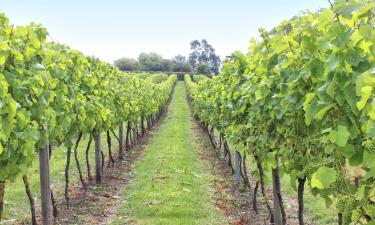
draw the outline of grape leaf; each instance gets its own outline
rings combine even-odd
[[[312,188],[325,189],[329,188],[336,180],[337,178],[337,173],[333,168],[329,168],[325,166],[321,166],[312,176],[311,181],[311,186]]]

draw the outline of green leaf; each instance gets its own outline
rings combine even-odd
[[[328,9],[324,9],[318,19],[319,24],[323,25],[329,23],[334,17],[334,12],[332,10]]]
[[[361,201],[366,198],[367,200],[367,195],[365,193],[365,188],[367,188],[363,185],[361,186],[357,189],[356,198],[356,200]]]
[[[4,65],[6,60],[6,55],[2,54],[0,54],[0,66]]]
[[[357,166],[361,164],[363,160],[363,151],[357,150],[353,156],[351,158],[350,156],[349,163],[352,166]]]
[[[315,101],[311,102],[315,96],[315,93],[308,93],[306,96],[305,100],[303,105],[305,113],[305,123],[306,125],[310,125],[317,111],[316,103]]]
[[[363,160],[362,162],[364,167],[370,168],[373,167],[375,159],[374,154],[372,154],[366,150],[363,153]]]
[[[307,111],[305,113],[305,123],[306,125],[310,125],[313,119],[315,114],[316,114],[318,109],[317,106],[316,102],[313,102],[307,109]]]
[[[343,147],[345,146],[347,142],[349,137],[350,137],[350,133],[347,127],[343,125],[339,125],[338,127],[337,138],[337,142],[336,142],[339,146]]]
[[[306,111],[306,109],[310,103],[313,98],[315,97],[315,93],[307,93],[305,99],[303,106],[305,111]]]
[[[358,103],[357,101],[357,108],[360,110],[362,110],[365,106],[368,100],[371,96],[372,90],[373,88],[370,86],[366,86],[362,88],[361,89],[361,99]]]
[[[361,96],[362,94],[362,88],[368,86],[374,86],[375,84],[375,76],[374,76],[368,71],[367,71],[358,76],[356,82],[356,94],[357,96]]]
[[[353,14],[353,18],[357,20],[371,15],[375,4],[373,2],[372,4],[368,4],[364,7]]]
[[[356,106],[357,99],[356,96],[355,88],[352,86],[349,85],[344,88],[344,95],[347,102],[350,106],[351,110],[353,113],[357,113],[358,112]]]
[[[311,181],[311,186],[312,188],[325,189],[329,188],[336,180],[337,178],[337,173],[333,168],[329,168],[325,166],[321,166],[312,176]]]
[[[351,158],[355,153],[355,149],[354,145],[350,144],[348,144],[343,148],[341,148],[342,152],[343,155],[347,158]]]
[[[373,186],[370,191],[369,194],[369,196],[371,196],[370,200],[373,202],[375,202],[375,186]]]
[[[314,119],[319,120],[321,120],[323,118],[327,111],[328,111],[333,107],[334,107],[335,104],[331,104],[327,106],[320,110],[319,111],[315,116]]]
[[[353,12],[356,8],[356,4],[351,3],[353,2],[345,1],[336,1],[333,7],[335,12],[336,13],[345,17],[349,19],[352,17],[353,13]]]
[[[262,91],[258,89],[258,90],[255,91],[256,100],[261,100],[263,97],[263,92]]]
[[[40,132],[38,130],[30,128],[27,129],[23,132],[22,137],[24,140],[28,140],[36,142],[40,139]]]
[[[17,106],[16,101],[15,101],[11,98],[10,98],[7,108],[7,112],[10,118],[13,118],[16,114]]]
[[[341,147],[345,147],[350,136],[350,133],[347,127],[343,125],[340,125],[339,124],[337,132],[336,130],[332,130],[330,134],[330,140],[334,143]]]
[[[332,71],[336,70],[337,66],[339,65],[341,61],[340,58],[339,58],[334,55],[330,55],[328,59],[327,58],[326,67],[328,70],[328,72],[332,72]]]

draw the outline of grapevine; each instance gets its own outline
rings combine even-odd
[[[210,79],[201,81],[197,84],[187,78],[186,83],[194,114],[205,127],[213,127],[224,135],[237,152],[245,152],[262,164],[263,168],[273,169],[278,167],[277,161],[294,182],[303,182],[307,179],[313,192],[329,201],[332,197],[339,202],[337,211],[343,215],[345,223],[350,223],[352,215],[359,221],[369,221],[375,219],[371,213],[357,213],[362,206],[359,202],[367,202],[370,196],[361,193],[367,193],[375,182],[374,167],[374,146],[373,139],[375,135],[373,128],[375,121],[373,99],[375,92],[374,71],[375,57],[374,2],[354,0],[346,1],[337,0],[330,7],[317,12],[307,11],[282,23],[270,31],[260,28],[260,39],[251,39],[249,50],[246,55],[237,52],[225,62],[222,73]],[[303,189],[301,189],[299,200],[299,222],[303,225]]]
[[[2,119],[0,125],[0,181],[3,194],[5,181],[15,179],[19,173],[23,175],[28,174],[28,168],[36,159],[35,149],[39,150],[39,156],[46,153],[46,148],[52,148],[62,144],[70,150],[75,142],[79,142],[83,133],[89,135],[93,133],[108,132],[115,129],[125,122],[135,125],[160,113],[169,97],[176,79],[176,75],[154,75],[152,80],[145,80],[130,76],[120,71],[113,66],[94,57],[86,56],[80,52],[72,49],[67,46],[47,41],[48,31],[40,25],[32,23],[26,26],[12,26],[5,15],[0,14],[0,98]],[[50,186],[46,183],[42,192],[42,196],[49,196]],[[51,219],[47,214],[43,216],[43,223],[48,223]],[[1,210],[4,196],[0,196]],[[45,172],[43,176],[48,176],[50,171],[40,171]],[[42,177],[45,181],[49,181],[48,177]]]

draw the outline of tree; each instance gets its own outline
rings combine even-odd
[[[137,60],[130,58],[129,58],[124,57],[119,59],[114,62],[114,66],[118,67],[120,70],[125,71],[133,71],[138,70],[139,65]]]
[[[215,54],[215,49],[204,39],[200,42],[197,40],[192,41],[191,44],[191,49],[192,51],[189,56],[189,61],[193,68],[195,72],[198,72],[198,66],[202,64],[207,64],[204,66],[200,66],[199,68],[204,71],[204,69],[208,66],[209,70],[209,74],[213,75],[214,74],[218,74],[220,69],[221,61],[219,56]]]
[[[164,72],[172,72],[173,70],[173,62],[169,59],[163,59],[162,62],[162,67]]]
[[[196,72],[199,74],[210,75],[211,73],[210,68],[208,64],[204,63],[205,64],[199,64],[197,67]]]
[[[137,59],[125,58],[121,58],[115,61],[114,65],[123,71],[152,71],[175,72],[181,72],[190,73],[192,70],[192,66],[188,61],[185,56],[179,55],[176,56],[171,59],[165,59],[160,55],[156,53],[141,53]]]
[[[156,53],[152,53],[141,53],[138,58],[139,63],[140,65],[140,69],[144,71],[164,71],[164,67],[163,62],[164,60],[162,56]]]
[[[172,58],[172,62],[177,63],[186,63],[187,61],[185,56],[179,55],[177,55]]]
[[[191,49],[192,51],[189,56],[189,61],[192,66],[194,70],[196,69],[199,63],[199,58],[201,49],[201,45],[199,41],[197,40],[193,40],[195,41],[192,41],[190,45],[191,45]]]
[[[178,56],[173,57],[171,61],[172,61],[172,71],[177,72],[186,72],[188,73],[192,71],[192,67],[190,63],[186,60],[186,57],[181,55],[176,55]]]

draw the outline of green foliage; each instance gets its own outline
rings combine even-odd
[[[202,74],[206,75],[206,76],[211,74],[210,68],[208,64],[204,63],[202,64],[197,65],[196,70],[196,71],[198,74]]]
[[[329,188],[332,184],[336,181],[337,175],[336,171],[332,168],[327,168],[329,167],[322,166],[312,175],[311,182],[311,186],[312,188],[325,189]]]
[[[155,84],[158,84],[168,79],[168,75],[167,74],[163,74],[162,73],[158,74],[153,74],[147,78],[147,80]]]
[[[180,55],[176,55],[178,56],[173,57],[171,61],[172,65],[171,67],[173,72],[183,72],[188,73],[192,72],[192,65],[187,61],[186,57]]]
[[[170,60],[171,59],[165,59],[160,55],[156,53],[141,53],[137,59],[127,58],[120,58],[114,62],[114,66],[118,67],[122,71],[129,71],[127,72],[136,71],[146,71],[153,72],[157,71],[162,72],[186,72],[188,73],[192,71],[192,67],[190,63],[186,59],[184,56],[178,55],[174,57]]]
[[[143,71],[169,71],[169,66],[167,65],[168,68],[166,68],[166,66],[163,61],[164,61],[163,57],[160,55],[156,53],[148,53],[150,54],[145,53],[141,53],[138,58],[138,61],[140,66],[140,70]]]
[[[140,67],[137,60],[129,58],[126,58],[125,57],[115,60],[114,65],[122,71],[135,71],[139,70],[139,66]]]
[[[361,212],[356,214],[360,221],[367,221],[375,218],[364,211],[371,196],[367,194],[375,182],[375,154],[371,145],[375,132],[375,106],[373,100],[375,96],[375,87],[374,72],[375,58],[374,1],[337,0],[331,8],[316,12],[307,11],[282,23],[269,32],[264,29],[259,29],[261,40],[252,39],[246,56],[237,52],[226,60],[221,74],[198,84],[194,83],[187,77],[186,82],[192,102],[193,112],[202,123],[213,127],[225,134],[227,139],[237,150],[246,151],[266,168],[273,167],[275,157],[279,159],[284,172],[290,175],[292,180],[306,176],[314,193],[320,195],[329,201],[333,198],[339,202],[342,197],[353,203],[353,207],[338,208],[348,218],[360,208]],[[356,188],[354,180],[357,180],[360,188]]]
[[[220,69],[221,62],[220,58],[217,54],[216,56],[215,49],[207,42],[208,41],[204,39],[200,41],[196,40],[195,40],[191,42],[191,52],[189,56],[189,61],[193,68],[196,73],[201,74],[205,74],[209,75],[218,74]]]
[[[202,81],[204,81],[209,78],[205,75],[197,74],[199,75],[193,75],[192,79],[193,79],[194,82],[198,83]]]
[[[124,121],[136,122],[141,118],[157,113],[167,100],[176,80],[176,75],[172,75],[163,81],[159,80],[157,84],[126,75],[111,65],[93,57],[88,57],[79,52],[64,45],[46,42],[47,31],[39,25],[33,24],[15,27],[11,25],[5,15],[0,14],[0,46],[1,50],[0,65],[0,113],[2,117],[0,124],[0,181],[12,179],[19,173],[26,173],[28,168],[33,162],[36,148],[52,143],[58,145],[63,143],[67,147],[72,146],[79,132],[90,133],[94,130],[99,131],[105,131],[116,127]]]
[[[152,76],[152,73],[143,72],[141,73],[126,73],[130,76],[132,76],[137,78],[140,79],[144,80],[150,78],[148,77]]]

